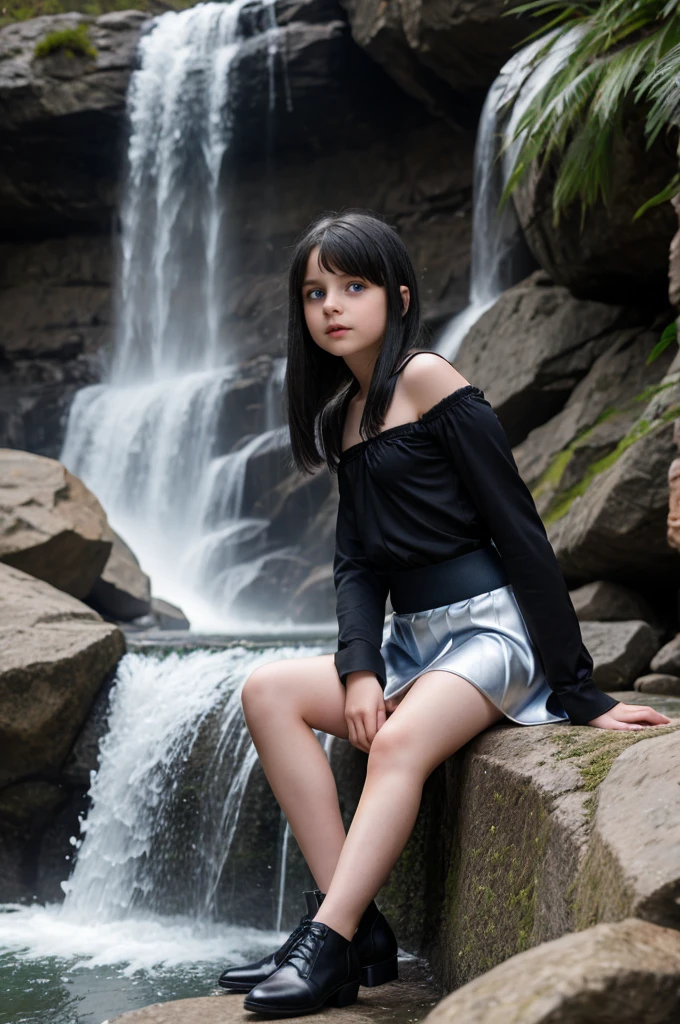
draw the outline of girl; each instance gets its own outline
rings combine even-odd
[[[420,332],[417,281],[406,249],[395,231],[370,213],[350,211],[318,218],[296,243],[290,269],[287,394],[292,453],[298,469],[309,473],[324,461],[338,476],[339,497],[334,568],[339,633],[336,654],[268,663],[252,671],[241,692],[245,718],[268,780],[320,889],[306,893],[308,911],[282,948],[254,964],[226,970],[219,980],[223,987],[246,992],[245,1008],[272,1016],[294,1016],[355,1002],[360,984],[373,985],[397,978],[397,943],[374,901],[414,828],[424,782],[434,768],[486,728],[505,718],[521,725],[566,721],[606,729],[638,729],[671,721],[649,707],[622,703],[598,690],[591,677],[593,662],[584,644],[569,593],[529,491],[519,474],[505,434],[485,395],[435,352],[414,348]],[[345,836],[334,777],[314,729],[344,738],[369,755],[365,785],[349,831]],[[389,626],[384,625],[387,592],[394,610]]]

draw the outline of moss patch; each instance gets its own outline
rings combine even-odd
[[[642,740],[651,739],[680,729],[680,724],[673,724],[666,726],[656,726],[641,730],[618,730],[590,729],[588,735],[555,734],[552,738],[559,748],[552,756],[558,761],[568,758],[576,760],[576,765],[587,791],[594,791],[607,776],[616,758],[628,747]]]
[[[557,497],[550,505],[543,518],[545,525],[550,525],[564,516],[575,499],[586,492],[594,479],[607,469],[611,468],[629,447],[644,438],[661,430],[668,421],[680,418],[680,405],[674,405],[653,421],[639,420],[618,443],[612,452],[590,464],[579,482]]]
[[[532,496],[537,501],[547,493],[557,492],[565,472],[574,455],[600,424],[614,416],[630,415],[640,403],[647,403],[656,395],[679,384],[677,378],[656,384],[647,386],[640,392],[632,396],[619,407],[610,405],[602,411],[591,425],[581,429],[567,446],[553,455],[546,470],[542,473],[532,488]],[[574,499],[585,491],[594,477],[614,463],[627,447],[647,434],[656,426],[680,415],[680,405],[672,407],[651,424],[642,421],[633,426],[609,454],[593,462],[580,482],[561,495],[554,497],[544,517],[546,525],[564,516]]]
[[[68,28],[50,33],[35,45],[34,54],[35,58],[41,59],[58,52],[63,52],[70,60],[75,56],[97,58],[97,51],[89,36],[89,30],[86,23],[81,23],[75,28]]]

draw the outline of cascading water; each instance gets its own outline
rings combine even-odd
[[[279,410],[283,375],[278,361],[268,384],[260,433],[238,448],[242,430],[231,399],[238,393],[238,353],[231,348],[224,320],[224,300],[230,278],[230,215],[222,182],[234,125],[234,68],[246,35],[259,35],[266,56],[271,118],[274,106],[274,68],[278,37],[273,0],[234,0],[230,3],[208,3],[158,17],[140,41],[139,68],[132,75],[128,97],[130,131],[126,177],[120,216],[121,227],[114,350],[103,383],[78,391],[71,407],[61,459],[98,496],[112,525],[136,553],[152,581],[153,592],[181,605],[195,630],[247,632],[248,625],[235,612],[239,590],[257,576],[263,555],[273,553],[267,539],[268,520],[247,515],[243,507],[244,482],[249,459],[289,445]],[[282,609],[261,609],[276,614],[278,625],[284,625]]]
[[[470,329],[503,291],[524,278],[537,265],[524,240],[513,204],[510,200],[498,211],[500,198],[510,176],[521,140],[513,138],[520,118],[532,100],[567,58],[578,32],[564,34],[547,56],[537,61],[537,54],[546,42],[547,36],[528,44],[505,64],[489,90],[481,114],[474,156],[472,248],[469,299],[468,306],[451,320],[438,341],[438,351],[452,361]]]
[[[164,656],[129,653],[120,662],[110,704],[106,734],[100,744],[99,766],[90,783],[91,808],[83,825],[75,869],[63,885],[66,895],[62,905],[6,906],[0,911],[0,946],[6,951],[0,974],[16,991],[24,969],[50,982],[53,1014],[35,1019],[55,1024],[68,1020],[81,1022],[151,1002],[208,991],[223,965],[254,959],[280,945],[288,834],[276,853],[279,876],[269,931],[229,923],[230,886],[216,921],[221,876],[239,835],[248,862],[259,856],[257,836],[251,835],[253,809],[244,800],[258,758],[244,722],[240,700],[243,683],[257,664],[272,658],[239,645],[219,652],[205,650]],[[324,653],[323,647],[276,647],[276,658],[308,656]],[[273,794],[264,802],[255,791],[256,814],[272,815]],[[330,737],[316,733],[325,751],[330,752]],[[239,825],[242,814],[251,814],[245,831]]]

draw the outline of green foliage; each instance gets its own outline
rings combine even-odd
[[[90,40],[88,25],[83,22],[75,28],[68,28],[50,33],[35,45],[34,54],[35,58],[44,58],[56,52],[63,52],[68,58],[72,58],[76,55],[96,58],[98,52]]]
[[[663,331],[659,340],[655,345],[646,360],[646,365],[648,365],[661,355],[673,342],[678,343],[677,325],[677,321],[673,320]]]
[[[545,86],[538,92],[520,118],[513,137],[520,144],[501,202],[502,206],[535,160],[542,169],[550,159],[559,162],[553,197],[553,222],[557,226],[561,215],[574,200],[580,200],[582,225],[588,208],[600,201],[607,205],[610,197],[612,156],[615,138],[624,132],[623,115],[627,104],[647,107],[644,129],[648,150],[663,129],[680,126],[680,3],[663,0],[601,0],[595,3],[576,3],[563,0],[535,0],[512,8],[507,14],[523,14],[550,19],[527,39],[546,38],[533,57],[533,68],[559,44],[566,45],[565,34],[570,33],[569,52]],[[662,192],[650,199],[636,212],[636,217],[674,195],[680,187],[679,175]]]

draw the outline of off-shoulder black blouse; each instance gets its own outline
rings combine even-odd
[[[396,425],[343,451],[338,468],[339,497],[333,570],[338,624],[338,647],[333,660],[343,685],[350,671],[367,670],[375,673],[383,689],[386,684],[384,660],[381,651],[388,588],[385,572],[437,563],[488,545],[492,540],[499,551],[528,630],[542,661],[546,679],[573,724],[586,724],[619,702],[598,689],[592,679],[593,660],[582,640],[579,624],[567,587],[531,494],[520,475],[504,430],[482,390],[469,383],[443,398],[414,422]]]

